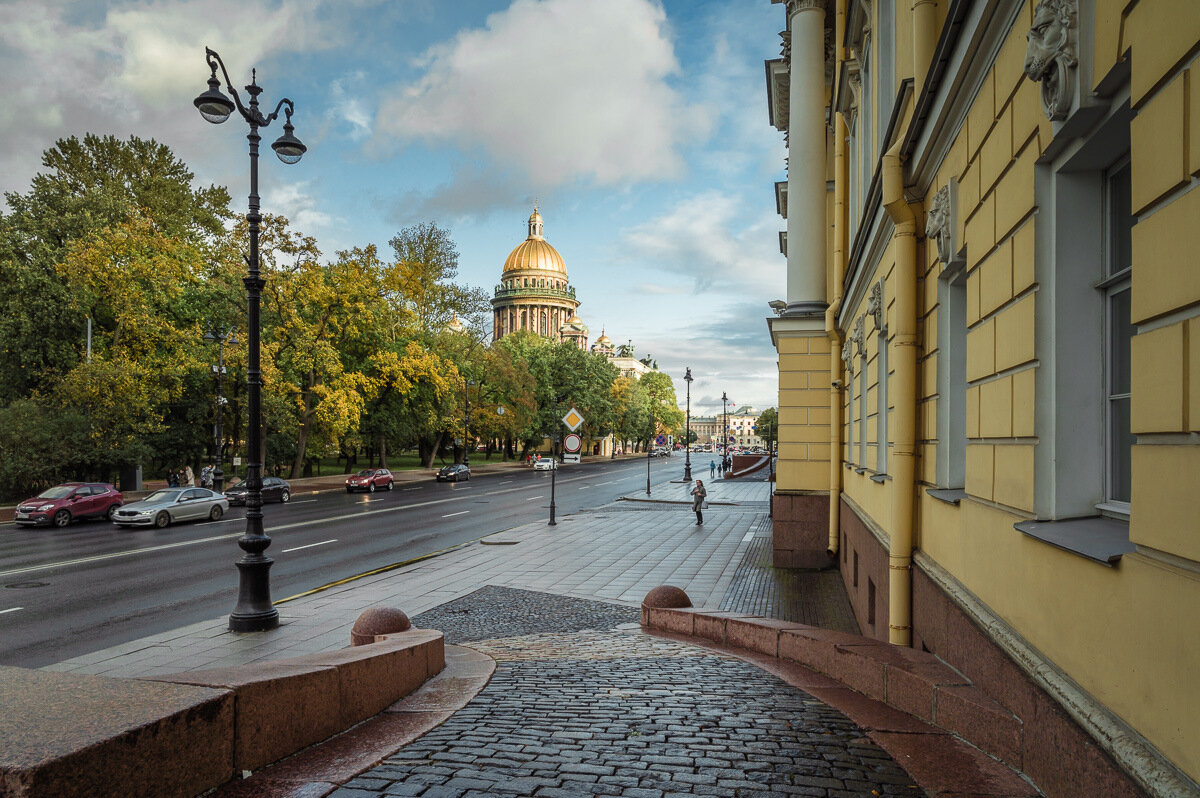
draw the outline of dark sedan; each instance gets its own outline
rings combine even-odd
[[[278,477],[271,476],[263,478],[262,491],[262,499],[264,503],[274,501],[285,503],[290,501],[291,495],[289,483]],[[243,505],[247,502],[248,488],[247,481],[243,481],[223,492],[231,506]]]
[[[436,481],[452,481],[469,480],[471,475],[469,466],[465,464],[451,464],[441,468],[437,474]]]

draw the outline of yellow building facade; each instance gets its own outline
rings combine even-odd
[[[934,652],[980,686],[1020,728],[1011,761],[1049,795],[1200,795],[1200,426],[1200,4],[1189,0],[775,0],[786,9],[782,57],[766,62],[769,121],[788,135],[788,174],[775,190],[786,227],[787,286],[768,323],[779,357],[779,458],[773,507],[776,566],[840,568],[863,634]]]

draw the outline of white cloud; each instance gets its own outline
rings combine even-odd
[[[485,28],[462,31],[452,40],[429,49],[420,60],[425,76],[380,105],[374,149],[414,140],[438,144],[452,142],[467,150],[484,149],[505,169],[515,167],[527,174],[531,187],[543,189],[582,179],[605,185],[678,177],[685,171],[680,146],[707,136],[708,120],[705,111],[687,105],[667,81],[680,70],[667,34],[665,12],[653,0],[516,0],[507,10],[489,16]]]
[[[719,288],[752,295],[777,293],[785,278],[785,263],[778,251],[777,231],[781,225],[777,215],[766,213],[746,225],[741,201],[735,197],[709,190],[679,202],[665,214],[626,230],[622,236],[628,247],[628,256],[670,272],[691,278],[698,292]]]
[[[206,130],[191,107],[191,100],[206,87],[205,45],[232,58],[230,79],[239,86],[247,82],[250,67],[282,53],[330,47],[343,37],[338,24],[317,25],[319,7],[329,0],[290,0],[286,3],[249,4],[239,0],[153,0],[149,2],[114,2],[86,12],[80,6],[32,0],[0,3],[0,69],[6,77],[6,97],[0,120],[0,189],[22,191],[36,170],[40,154],[61,137],[91,133],[152,138],[168,144],[186,161],[191,156],[224,150]]]
[[[349,137],[353,140],[363,140],[371,135],[373,118],[360,94],[367,75],[360,70],[331,83],[330,90],[331,104],[327,114],[334,120],[350,127]],[[351,91],[346,90],[349,84]]]
[[[289,181],[278,183],[264,193],[262,205],[272,213],[285,216],[288,220],[292,229],[303,234],[312,236],[323,242],[329,242],[333,237],[321,233],[332,233],[333,224],[338,221],[335,217],[318,209],[316,197],[309,190],[311,181]]]

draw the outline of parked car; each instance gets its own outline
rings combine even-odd
[[[437,481],[450,481],[469,480],[471,474],[469,466],[465,464],[451,464],[442,467],[438,472],[436,477]]]
[[[283,503],[289,502],[291,496],[289,483],[278,477],[271,476],[263,478],[262,491],[261,489],[263,502],[276,501]],[[244,480],[224,491],[224,495],[229,502],[230,506],[244,505],[247,501],[248,491],[248,483]]]
[[[160,489],[140,501],[131,503],[118,508],[111,519],[118,527],[133,526],[152,526],[164,528],[175,522],[191,520],[219,520],[230,505],[224,495],[205,488],[185,487]]]
[[[372,494],[378,488],[391,491],[394,483],[393,475],[387,468],[377,468],[375,469],[363,469],[346,479],[345,486],[347,494],[356,490],[363,490]]]
[[[22,502],[17,506],[14,518],[15,524],[32,526],[49,525],[66,528],[74,519],[109,517],[123,502],[123,496],[112,484],[71,482],[47,489],[36,496]]]
[[[551,456],[547,458],[542,458],[534,462],[533,467],[535,471],[542,471],[557,470],[557,460]]]

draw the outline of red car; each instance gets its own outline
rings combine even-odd
[[[56,527],[67,527],[74,519],[89,518],[111,518],[113,513],[123,502],[123,496],[112,484],[71,482],[59,485],[44,491],[37,496],[22,502],[17,507],[14,520],[17,525],[52,525]]]
[[[374,469],[363,469],[346,479],[345,486],[347,494],[356,490],[363,490],[372,494],[377,488],[392,491],[394,481],[393,476],[387,468],[376,468]]]

